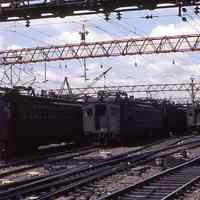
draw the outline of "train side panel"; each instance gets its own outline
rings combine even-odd
[[[6,102],[9,102],[10,106],[10,110],[12,114],[9,120],[9,131],[7,132],[7,136],[8,140],[6,150],[7,148],[7,155],[21,155],[26,154],[37,150],[38,146],[50,144],[54,143],[69,142],[73,142],[77,143],[81,141],[83,136],[82,129],[82,124],[81,105],[74,105],[66,103],[62,103],[58,101],[52,101],[45,99],[36,97],[24,96],[16,95],[18,96],[10,96],[6,98]],[[3,139],[2,134],[0,139]]]
[[[14,127],[12,126],[14,118],[13,119],[13,114],[11,106],[12,105],[8,102],[7,102],[3,96],[0,96],[0,156],[1,158],[5,158],[5,156],[10,156],[15,153],[16,149],[15,140]]]
[[[165,130],[169,133],[176,134],[184,134],[187,130],[187,118],[186,109],[182,107],[170,104],[166,104],[165,106],[164,104],[163,115],[164,126]]]
[[[85,135],[87,141],[89,142],[89,140],[96,140],[97,135],[95,127],[95,107],[94,103],[91,103],[91,104],[83,106],[82,110],[83,124],[84,135]]]
[[[163,126],[162,115],[160,110],[150,105],[142,105],[131,103],[123,103],[121,106],[121,136],[122,140],[126,143],[133,143],[138,140],[145,138],[158,137],[162,134],[163,134],[162,130]]]
[[[195,131],[199,133],[200,131],[200,107],[196,105],[196,106],[188,108],[187,109],[187,123],[189,131]]]
[[[118,104],[112,104],[114,103],[110,104],[112,103],[108,104],[108,115],[107,119],[108,127],[108,138],[109,138],[108,140],[115,143],[120,143],[120,126],[121,112],[120,105]]]

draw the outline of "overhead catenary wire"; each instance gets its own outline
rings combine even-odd
[[[131,33],[135,34],[137,36],[141,36],[143,37],[148,35],[146,32],[140,29],[135,26],[129,24],[124,20],[122,18],[121,22],[123,23],[120,23],[120,21],[116,21],[116,19],[113,21],[118,25],[122,27],[124,29]],[[140,32],[143,34],[138,33]]]
[[[43,43],[49,45],[50,45],[50,44],[37,38],[30,36],[27,35],[23,33],[13,30],[6,30],[0,29],[1,32],[9,32],[17,34],[20,36],[24,38],[26,38],[35,42],[38,42]]]

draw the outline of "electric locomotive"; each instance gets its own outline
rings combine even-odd
[[[23,155],[29,153],[36,152],[39,146],[64,142],[69,143],[74,143],[78,145],[83,141],[82,117],[81,113],[82,106],[77,103],[71,103],[66,101],[53,98],[47,98],[28,95],[22,95],[15,91],[11,91],[11,92],[0,95],[0,145],[1,155],[5,157],[9,157],[19,155]]]
[[[122,99],[118,93],[115,98],[106,98],[101,96],[98,101],[94,102],[89,102],[83,106],[83,126],[84,132],[87,138],[94,141],[100,141],[104,143],[111,143],[115,142],[120,143],[132,143],[136,142],[140,140],[155,138],[161,138],[169,136],[169,134],[184,134],[187,130],[186,110],[183,106],[178,106],[169,102],[165,101],[150,100],[134,99],[129,98],[125,95]]]

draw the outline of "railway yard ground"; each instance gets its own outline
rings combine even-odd
[[[186,165],[184,169],[191,165],[191,169],[200,167],[200,135],[187,135],[189,136],[173,137],[152,142],[151,144],[130,147],[122,146],[118,147],[98,146],[93,146],[74,150],[48,154],[44,156],[25,158],[0,164],[0,199],[18,199],[29,200],[38,199],[42,200],[46,199],[65,200],[83,200],[126,199],[175,199],[166,196],[175,191],[178,199],[200,199],[199,181],[200,171],[191,172],[192,176],[187,178],[187,174],[184,174],[186,178],[182,178],[176,182],[176,178],[169,178],[168,185],[163,186],[162,176],[168,181],[168,176],[164,174],[178,166]],[[157,180],[156,176],[159,176],[158,180],[162,182],[157,185],[154,180],[151,187],[151,178]],[[188,184],[187,188],[178,192],[179,187],[185,187]],[[136,187],[136,194],[128,189]],[[192,181],[196,178],[199,178],[193,184]],[[171,191],[166,189],[171,187]],[[166,188],[162,190],[161,186]],[[161,190],[166,192],[162,194]],[[169,182],[173,179],[173,183]],[[184,180],[186,182],[179,183]]]

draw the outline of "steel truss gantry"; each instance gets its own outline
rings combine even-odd
[[[184,104],[188,104],[200,102],[200,94],[199,96],[200,88],[200,84],[199,82],[195,82],[192,78],[190,83],[164,84],[166,83],[160,84],[155,84],[137,85],[133,85],[113,86],[101,87],[79,88],[71,88],[72,93],[73,95],[68,94],[67,88],[66,90],[62,90],[62,94],[72,98],[77,98],[77,97],[81,98],[86,99],[90,97],[103,97],[105,98],[111,96],[116,96],[118,92],[118,94],[123,94],[121,95],[128,94],[133,97],[136,98],[151,98],[149,99],[155,98],[155,94],[159,96],[160,100],[161,99],[171,100],[177,103]],[[60,89],[54,89],[52,90],[48,90],[49,94],[53,94],[58,97],[63,97],[59,95],[60,93]],[[172,95],[176,93],[174,92],[179,92],[179,95]]]
[[[114,93],[115,92],[123,91],[131,94],[132,93],[144,93],[163,92],[189,92],[189,94],[192,90],[196,93],[195,94],[200,91],[200,83],[195,83],[191,82],[191,83],[169,84],[158,84],[138,85],[130,85],[116,86],[98,87],[82,88],[71,88],[73,94],[83,95],[87,94],[88,95],[97,95],[99,91],[103,91],[110,92]],[[54,89],[56,90],[50,90],[53,91],[57,94],[59,94],[59,89]],[[67,93],[67,92],[68,91],[64,92]]]
[[[59,45],[55,45],[43,47],[27,48],[0,51],[0,65],[8,65],[33,63],[42,62],[56,61],[76,59],[91,58],[95,58],[117,56],[135,55],[150,54],[158,54],[176,52],[189,52],[200,51],[200,34],[190,34],[186,35],[179,35],[171,36],[155,37],[133,38],[127,39],[96,42],[88,42],[71,44]]]

